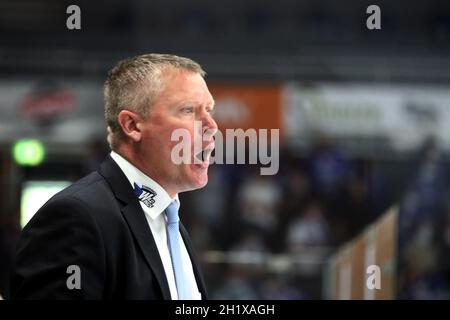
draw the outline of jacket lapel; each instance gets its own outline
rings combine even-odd
[[[123,202],[122,212],[149,266],[155,275],[162,292],[163,298],[167,300],[171,299],[170,291],[162,262],[155,242],[144,213],[134,192],[128,180],[118,165],[108,156],[101,166],[99,172],[108,182],[116,197]]]

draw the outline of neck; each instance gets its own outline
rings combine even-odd
[[[112,150],[121,156],[131,164],[160,185],[167,193],[172,200],[176,196],[178,192],[177,192],[171,188],[160,179],[158,179],[156,175],[151,173],[147,168],[145,164],[141,157],[132,150],[129,146],[123,144],[115,150]]]

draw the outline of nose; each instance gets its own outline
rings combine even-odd
[[[216,122],[210,114],[206,112],[205,115],[202,120],[202,128],[203,134],[207,133],[210,135],[215,135],[218,129],[218,126]]]

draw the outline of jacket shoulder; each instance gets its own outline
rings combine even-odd
[[[89,221],[93,218],[98,222],[106,218],[111,218],[111,213],[115,211],[120,211],[119,205],[107,181],[98,172],[94,172],[75,182],[52,197],[41,207],[30,222],[43,216],[49,215],[60,214],[65,211],[68,214],[75,215],[80,218],[90,216]]]

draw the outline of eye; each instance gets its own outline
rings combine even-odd
[[[182,113],[187,114],[192,113],[193,111],[193,107],[183,107],[181,110]]]
[[[215,113],[215,109],[208,109],[207,111],[212,117]]]

